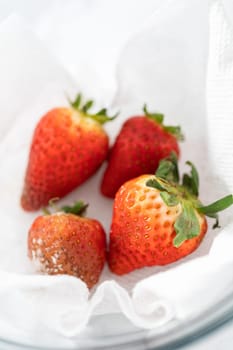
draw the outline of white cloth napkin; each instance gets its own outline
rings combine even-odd
[[[36,274],[27,257],[27,231],[36,214],[25,214],[19,206],[19,200],[32,130],[42,114],[54,106],[67,104],[66,94],[74,94],[76,85],[63,68],[29,29],[18,17],[13,17],[0,26],[0,48],[2,53],[0,57],[0,110],[1,114],[0,129],[1,138],[0,149],[1,170],[0,175],[0,220],[1,224],[0,239],[0,336],[27,342],[42,342],[40,335],[43,331],[51,345],[59,339],[60,346],[65,345],[72,337],[72,344],[79,340],[75,337],[84,330],[92,316],[103,314],[107,317],[112,313],[121,312],[137,327],[151,330],[176,318],[181,322],[207,308],[221,298],[225,291],[233,287],[232,266],[233,227],[232,208],[221,215],[222,228],[214,232],[210,225],[208,234],[201,246],[195,253],[179,262],[166,267],[145,268],[122,277],[116,277],[105,268],[99,283],[91,295],[84,283],[76,278],[68,276],[45,276]],[[192,159],[201,170],[201,196],[208,201],[233,191],[232,175],[233,143],[231,135],[233,126],[231,115],[233,108],[233,43],[232,30],[226,20],[221,2],[215,0],[210,7],[210,32],[207,86],[205,91],[206,71],[205,66],[207,49],[207,24],[204,35],[196,24],[197,17],[203,24],[207,19],[207,5],[200,7],[203,1],[168,1],[148,21],[138,33],[129,40],[121,53],[117,66],[117,90],[112,106],[119,107],[124,111],[113,128],[109,125],[107,129],[113,138],[125,118],[138,110],[145,100],[150,107],[163,111],[169,123],[182,125],[186,135],[186,141],[182,148],[182,165],[186,159]],[[63,201],[67,203],[76,198],[83,198],[90,203],[89,217],[98,217],[108,231],[111,219],[112,201],[101,197],[98,188],[103,168],[95,176]]]

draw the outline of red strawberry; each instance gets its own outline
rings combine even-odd
[[[82,202],[78,202],[72,207],[67,206],[62,208],[63,211],[37,217],[33,223],[29,231],[28,242],[28,252],[29,256],[35,264],[38,270],[51,275],[62,274],[72,275],[80,278],[91,288],[98,280],[104,265],[106,256],[106,238],[104,230],[101,225],[97,220],[82,217],[78,216],[85,210],[86,206]]]
[[[208,206],[203,206],[198,198],[198,176],[195,168],[190,162],[186,162],[192,167],[191,175],[184,174],[182,186],[179,183],[179,176],[177,167],[176,158],[173,153],[173,158],[161,161],[156,176],[150,175],[143,175],[127,182],[120,188],[116,195],[110,237],[109,265],[112,272],[121,275],[146,266],[161,265],[165,265],[176,261],[186,256],[194,251],[198,247],[207,231],[207,222],[205,216],[215,217],[217,219],[216,212],[224,209],[233,204],[233,196],[230,195]],[[217,220],[214,226],[218,226]]]
[[[177,141],[183,139],[181,132],[179,127],[163,126],[163,114],[153,114],[148,112],[145,105],[144,108],[145,116],[137,116],[129,118],[124,124],[112,148],[107,168],[104,174],[101,187],[101,191],[105,196],[114,198],[116,192],[123,183],[139,175],[150,173],[154,173],[158,166],[160,160],[170,155],[173,150],[179,156],[179,147]]]
[[[50,198],[64,196],[93,175],[105,159],[108,151],[108,137],[101,125],[107,121],[113,120],[106,115],[106,109],[103,109],[96,114],[91,114],[87,112],[94,102],[89,101],[81,107],[81,95],[78,95],[77,99],[71,104],[71,108],[55,108],[48,112],[39,122],[35,130],[32,141],[28,164],[26,172],[24,187],[21,199],[22,208],[28,211],[36,210],[43,206],[47,205]]]

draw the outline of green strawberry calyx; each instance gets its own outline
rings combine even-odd
[[[160,113],[153,113],[148,111],[147,106],[148,105],[144,104],[143,109],[143,111],[146,117],[154,121],[158,124],[162,126],[163,129],[174,136],[177,140],[182,141],[184,140],[184,136],[181,130],[181,127],[179,126],[165,126],[163,123],[164,119],[164,115]]]
[[[44,215],[51,215],[55,212],[62,212],[79,216],[83,216],[85,215],[88,204],[85,203],[81,200],[74,202],[75,203],[71,206],[67,205],[63,206],[60,208],[56,204],[59,199],[57,196],[56,198],[52,198],[49,202],[47,207],[43,208],[43,211]],[[53,209],[53,212],[50,210]]]
[[[108,109],[104,108],[93,114],[89,112],[90,108],[93,106],[94,102],[93,100],[88,100],[85,102],[83,102],[82,94],[78,94],[76,98],[72,101],[68,99],[70,104],[73,109],[81,113],[84,117],[88,117],[102,125],[108,122],[113,120],[117,117],[119,113],[117,113],[111,117],[107,115],[107,110]]]
[[[198,218],[200,214],[202,214],[215,219],[215,223],[212,228],[220,227],[217,213],[229,207],[233,204],[233,195],[228,195],[207,206],[203,206],[198,198],[199,192],[199,178],[198,173],[194,165],[190,161],[185,163],[191,167],[191,174],[184,174],[180,184],[180,178],[176,155],[173,151],[170,156],[160,161],[159,165],[154,178],[147,181],[146,185],[160,191],[160,195],[164,202],[168,207],[180,205],[181,207],[181,211],[174,224],[176,235],[173,241],[174,246],[178,248],[185,241],[199,235],[201,230],[200,224]]]

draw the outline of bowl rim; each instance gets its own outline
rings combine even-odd
[[[82,338],[78,348],[80,350],[109,349],[111,345],[111,350],[124,349],[126,345],[140,349],[140,345],[149,350],[174,350],[199,340],[212,333],[216,330],[233,321],[233,290],[228,293],[215,304],[201,312],[193,317],[178,322],[178,320],[168,322],[167,324],[153,330],[139,330],[124,334],[123,336],[119,335],[115,336],[93,337],[91,340],[91,345]],[[58,347],[44,347],[21,343],[16,342],[10,339],[0,338],[0,345],[8,345],[9,349],[16,350],[21,350],[25,349],[32,350],[58,350]],[[59,347],[59,350],[67,350],[72,348]],[[96,346],[92,347],[95,342]]]

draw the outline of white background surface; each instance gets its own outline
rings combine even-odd
[[[18,13],[25,17],[41,39],[45,42],[47,46],[65,67],[80,86],[82,90],[92,93],[104,102],[114,95],[116,87],[116,83],[113,74],[114,65],[118,57],[119,48],[123,47],[128,37],[140,27],[145,19],[160,5],[161,0],[149,0],[145,1],[133,0],[87,0],[83,1],[65,0],[26,0],[0,0],[0,21],[7,17],[10,13]],[[213,350],[221,348],[225,350],[232,349],[233,345],[233,326],[229,325],[209,336],[208,339],[204,339],[197,343],[186,348],[188,350]],[[105,97],[98,95],[98,91],[91,91],[91,80],[93,79],[101,81],[105,89]],[[78,68],[82,62],[86,69],[89,73],[85,80],[80,81]],[[229,18],[233,23],[233,1],[224,1]],[[85,38],[80,31],[74,36],[77,21],[85,27]],[[99,34],[98,38],[93,44],[92,39],[92,34],[96,29]],[[115,14],[114,20],[108,21],[108,16],[112,17],[113,12]],[[203,0],[202,3],[205,7],[209,1]],[[93,13],[92,21],[90,21],[90,13]],[[80,52],[76,47],[83,48]],[[86,21],[88,12],[88,24]]]

